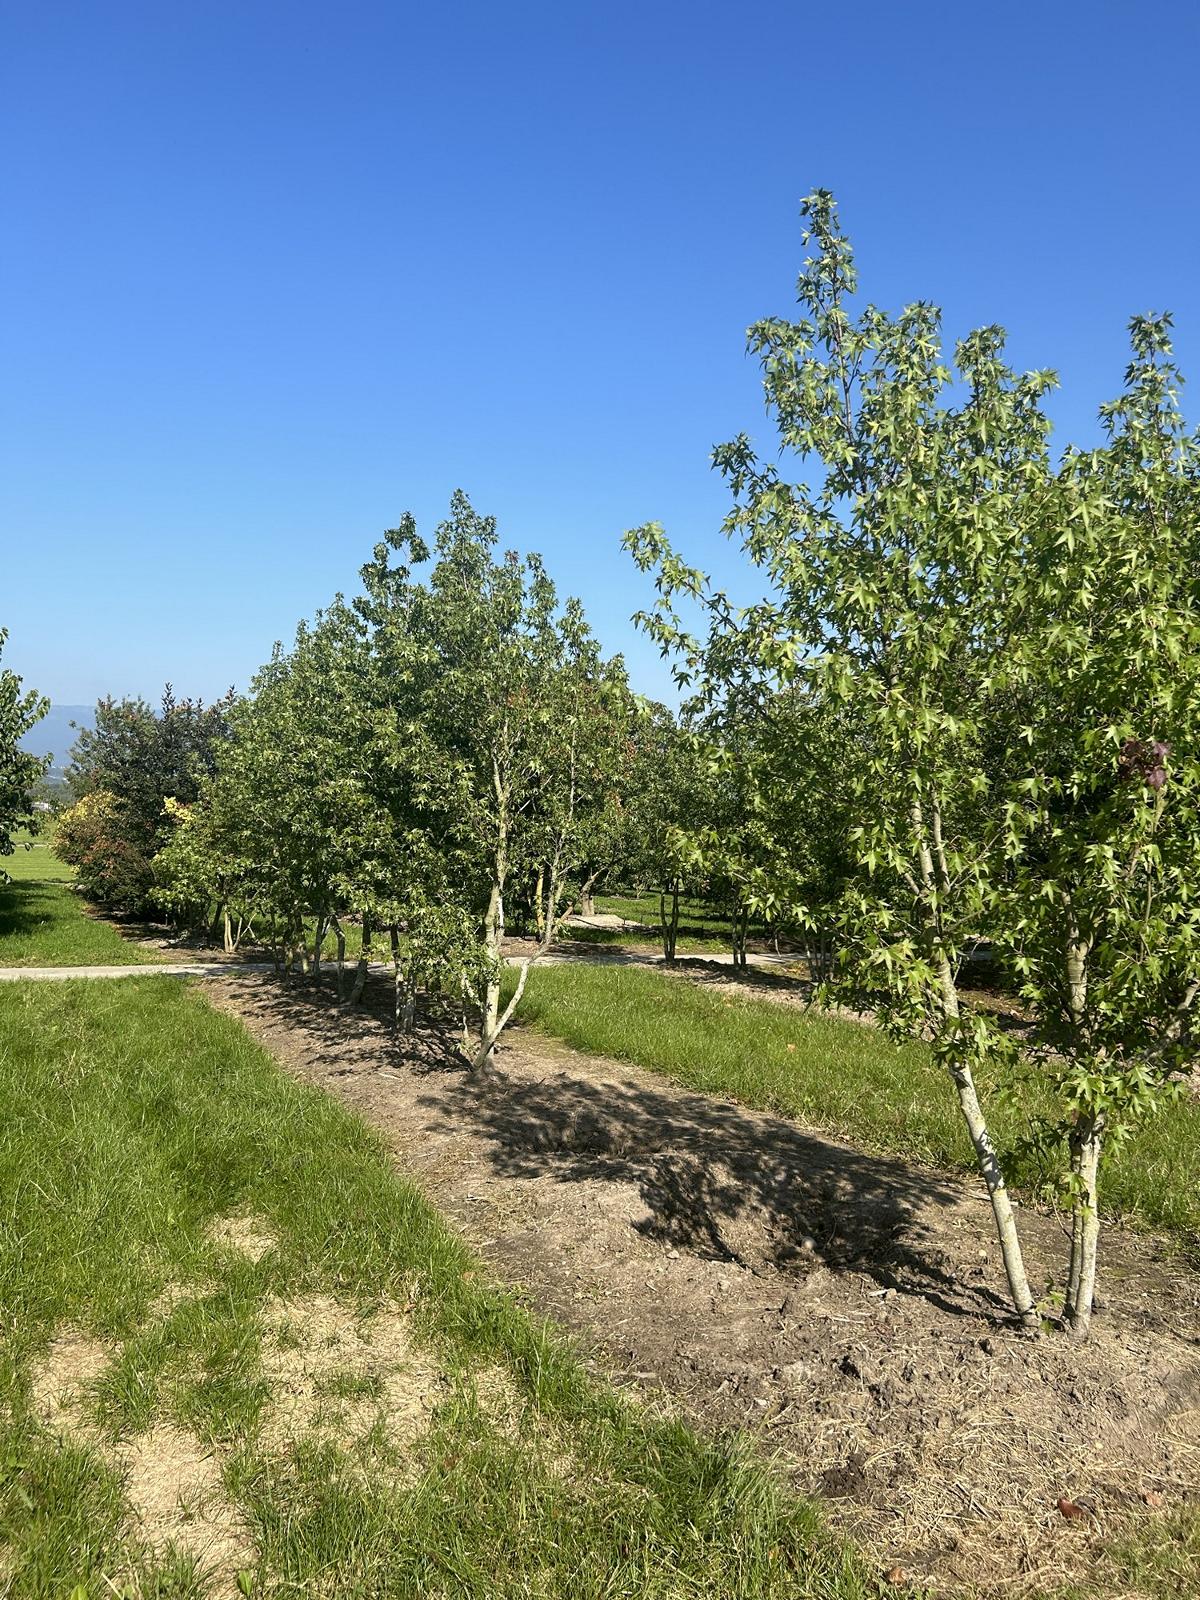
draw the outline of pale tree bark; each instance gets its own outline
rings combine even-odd
[[[1012,1303],[1023,1327],[1030,1332],[1040,1331],[1040,1320],[1028,1281],[1014,1212],[1004,1176],[979,1098],[969,1063],[957,1060],[950,1069],[962,1116],[970,1138],[978,1168],[987,1189]],[[920,900],[933,937],[937,975],[936,1004],[945,1022],[957,1026],[960,1010],[956,979],[946,951],[937,895],[949,887],[939,805],[935,799],[931,803],[932,824],[928,831],[921,802],[913,802],[912,821],[917,848],[921,891]]]
[[[1105,1120],[1103,1115],[1081,1118],[1070,1133],[1072,1191],[1071,1206],[1071,1247],[1064,1315],[1073,1337],[1082,1341],[1088,1337],[1094,1301],[1099,1238],[1098,1174]],[[1074,1044],[1079,1051],[1087,1050],[1088,963],[1091,952],[1091,939],[1081,930],[1069,897],[1066,902],[1067,924],[1064,952],[1064,970],[1068,1011]]]
[[[520,973],[515,991],[504,1010],[500,1011],[501,978],[504,962],[503,948],[505,932],[504,896],[508,869],[508,825],[510,794],[498,762],[493,762],[494,786],[497,802],[497,834],[493,879],[484,926],[485,944],[492,970],[485,989],[480,1044],[471,1063],[472,1074],[483,1075],[493,1066],[496,1043],[510,1021],[525,988],[530,966],[550,950],[566,908],[562,902],[565,877],[563,865],[564,851],[573,826],[577,791],[574,745],[572,741],[567,797],[550,860],[539,868],[536,896],[537,902],[538,945],[534,956],[518,962]]]
[[[501,974],[503,965],[504,915],[502,885],[495,881],[491,889],[485,921],[485,947],[492,966],[485,985],[480,1043],[471,1065],[473,1074],[483,1074],[493,1065],[495,1044],[501,1030],[500,1015]]]
[[[1073,1337],[1082,1341],[1088,1337],[1094,1304],[1100,1225],[1098,1203],[1098,1170],[1105,1120],[1098,1116],[1076,1129],[1072,1138],[1072,1174],[1075,1186],[1072,1203],[1072,1251],[1065,1315]]]
[[[345,983],[345,963],[346,941],[344,931],[338,917],[334,916],[331,920],[331,925],[335,934],[336,944],[336,986],[337,998],[339,1002],[344,999]]]
[[[318,915],[314,935],[313,952],[309,967],[310,975],[314,978],[319,979],[321,970],[321,955],[329,925],[324,915]]]
[[[592,916],[596,915],[595,908],[594,887],[600,875],[598,871],[588,876],[580,890],[580,915],[585,916]]]

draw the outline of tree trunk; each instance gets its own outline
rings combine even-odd
[[[747,957],[747,946],[749,913],[736,905],[732,914],[732,929],[733,963],[736,968],[746,968],[748,964]]]
[[[677,942],[679,915],[679,883],[676,878],[671,885],[671,905],[669,918],[667,912],[666,891],[660,891],[660,919],[665,961],[671,963],[675,962]]]
[[[1003,1175],[978,1098],[970,1067],[962,1065],[951,1068],[951,1073],[958,1095],[960,1108],[975,1152],[977,1164],[987,1187],[1012,1302],[1022,1324],[1028,1331],[1037,1332],[1040,1326],[1037,1310],[1029,1286],[1014,1214]]]
[[[364,915],[362,919],[362,934],[361,947],[349,1000],[350,1005],[356,1005],[360,1000],[367,980],[371,950],[372,934],[372,923],[369,916]]]
[[[596,914],[594,891],[594,887],[600,874],[597,872],[590,875],[582,885],[580,893],[580,915],[590,917]]]
[[[951,1063],[950,1071],[977,1163],[988,1192],[1012,1302],[1023,1327],[1030,1333],[1040,1332],[1040,1319],[1029,1286],[1013,1209],[997,1154],[981,1107],[970,1066],[965,1060]],[[937,848],[937,864],[925,831],[925,820],[920,802],[913,802],[912,820],[924,895],[924,914],[934,944],[938,979],[937,1003],[946,1022],[958,1028],[959,1004],[955,977],[946,953],[936,898],[939,888],[944,889],[947,875],[941,843],[940,813],[935,799],[932,806],[934,842]]]
[[[519,962],[519,978],[513,994],[503,1012],[483,1034],[479,1049],[471,1065],[472,1076],[484,1076],[493,1065],[495,1042],[508,1024],[523,994],[531,964],[529,958]]]
[[[343,1001],[345,989],[345,963],[346,941],[344,931],[338,917],[331,918],[336,940],[336,988],[337,998],[339,1002]]]
[[[505,925],[502,888],[499,882],[493,882],[485,922],[485,947],[493,963],[493,968],[484,988],[480,1047],[472,1064],[472,1073],[483,1073],[493,1064],[495,1043],[499,1032],[502,951]]]
[[[543,866],[539,866],[535,889],[535,934],[539,943],[543,940],[545,929],[544,884],[545,878],[545,870]]]
[[[1073,1337],[1081,1341],[1087,1339],[1093,1309],[1099,1240],[1098,1169],[1103,1137],[1103,1119],[1097,1118],[1082,1125],[1073,1141],[1073,1168],[1077,1186],[1072,1201],[1072,1245],[1068,1295],[1065,1313]]]
[[[227,905],[222,905],[223,949],[227,955],[233,953],[234,945],[232,934],[231,921]]]
[[[321,971],[321,953],[328,930],[328,920],[323,916],[319,916],[317,920],[314,935],[313,953],[310,964],[310,974],[314,979],[319,980]]]

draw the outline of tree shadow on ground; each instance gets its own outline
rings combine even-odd
[[[0,885],[0,938],[29,935],[55,917],[62,884],[42,880],[28,879]]]
[[[651,1084],[607,1062],[600,1065],[615,1075],[595,1079],[572,1058],[537,1079],[500,1067],[481,1085],[463,1077],[421,1102],[435,1129],[447,1132],[466,1124],[484,1138],[492,1166],[501,1177],[532,1180],[549,1176],[562,1183],[605,1181],[635,1185],[648,1215],[633,1225],[646,1237],[665,1246],[752,1269],[806,1272],[815,1264],[864,1273],[882,1288],[921,1294],[952,1315],[1004,1317],[1008,1304],[983,1283],[963,1276],[922,1219],[932,1208],[961,1203],[962,1189],[899,1161],[856,1151],[785,1121],[672,1086]]]
[[[436,1001],[424,996],[418,1004],[412,1030],[403,1034],[395,1028],[394,990],[388,978],[372,972],[357,1005],[337,1001],[335,970],[324,968],[319,979],[296,973],[238,977],[238,982],[254,983],[258,1002],[267,1016],[288,1026],[301,1026],[318,1047],[311,1061],[333,1075],[380,1069],[420,1076],[429,1073],[465,1073],[466,1067],[450,1017]],[[354,977],[353,966],[347,965],[344,988],[348,996]]]
[[[985,1269],[945,1253],[946,1229],[933,1226],[933,1212],[962,1204],[962,1186],[894,1158],[866,1153],[773,1116],[672,1085],[615,1062],[576,1055],[515,1029],[497,1067],[482,1081],[469,1076],[447,1017],[423,1005],[410,1035],[393,1033],[391,986],[373,975],[358,1009],[337,1006],[328,981],[254,979],[263,1013],[278,1024],[304,1027],[310,1043],[305,1055],[319,1079],[382,1071],[438,1079],[436,1089],[416,1097],[429,1133],[447,1138],[469,1133],[497,1176],[510,1180],[633,1185],[647,1214],[630,1224],[648,1240],[701,1258],[803,1277],[816,1266],[864,1274],[884,1290],[920,1295],[950,1315],[995,1321],[1009,1317],[1008,1303],[987,1284]]]

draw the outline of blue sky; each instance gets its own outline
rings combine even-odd
[[[1006,324],[1016,364],[1059,368],[1062,436],[1092,436],[1096,404],[1119,388],[1127,317],[1146,308],[1173,308],[1184,367],[1200,373],[1199,8],[1193,0],[985,5],[744,3],[426,4],[252,0],[58,0],[0,9],[0,192],[5,240],[0,256],[0,620],[12,633],[5,661],[60,702],[87,702],[103,691],[156,693],[163,680],[208,696],[247,680],[272,643],[354,578],[378,533],[410,508],[430,530],[457,485],[500,518],[504,542],[542,551],[562,588],[580,593],[606,646],[627,651],[637,686],[662,693],[669,675],[628,623],[645,587],[618,545],[625,527],[658,517],[691,558],[738,586],[738,561],[718,533],[726,496],[707,465],[710,446],[744,428],[771,444],[744,330],[756,316],[789,311],[800,253],[797,199],[818,184],[836,190],[870,298],[889,306],[924,297],[942,304],[951,338],[984,321]]]

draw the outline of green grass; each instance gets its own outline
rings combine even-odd
[[[678,1423],[639,1409],[589,1380],[561,1340],[493,1285],[414,1188],[396,1176],[382,1142],[338,1102],[285,1076],[234,1020],[212,1012],[198,991],[173,980],[130,979],[119,983],[8,984],[0,994],[0,1590],[32,1600],[117,1594],[127,1580],[138,1596],[198,1597],[207,1582],[187,1552],[140,1545],[114,1461],[121,1444],[168,1420],[217,1454],[225,1497],[238,1508],[254,1541],[245,1580],[261,1596],[420,1596],[511,1600],[723,1600],[726,1596],[864,1600],[874,1587],[856,1559],[738,1446],[704,1441]],[[405,1308],[418,1346],[446,1381],[427,1431],[400,1451],[378,1427],[360,1441],[307,1433],[288,1447],[267,1428],[274,1392],[264,1359],[264,1307],[324,1294],[369,1317],[381,1302]],[[109,1364],[83,1396],[92,1432],[53,1429],[35,1407],[31,1385],[55,1332],[70,1328],[105,1343]],[[251,1217],[277,1241],[257,1262],[210,1238],[211,1223],[232,1216]],[[507,1417],[482,1402],[479,1373],[502,1372],[513,1400]],[[330,1404],[365,1387],[347,1378],[330,1385]]]
[[[48,836],[43,834],[35,838],[30,836],[27,830],[21,829],[14,837],[15,850],[12,855],[0,857],[0,870],[17,882],[38,881],[68,882],[74,878],[74,868],[58,859],[51,851]]]
[[[0,884],[0,967],[150,964],[167,958],[160,953],[125,939],[113,924],[86,915],[83,901],[68,885],[58,882],[28,881]]]
[[[780,1112],[868,1148],[941,1167],[973,1170],[973,1160],[951,1088],[922,1045],[895,1045],[870,1026],[765,1000],[738,997],[642,968],[574,964],[533,969],[520,1010],[523,1019],[581,1050],[627,1060],[702,1091],[730,1096],[757,1108]],[[1200,1249],[1200,1101],[1191,1098],[1165,1110],[1141,1129],[1103,1173],[1102,1190],[1107,1213],[1175,1235],[1194,1256]],[[998,1105],[993,1112],[993,1131],[1001,1147],[1010,1150],[1027,1128],[1012,1111]],[[1018,1183],[1035,1186],[1046,1174],[1019,1162],[1013,1169]]]
[[[627,929],[615,928],[564,927],[561,933],[564,939],[591,944],[642,947],[661,951],[660,901],[657,894],[639,896],[596,896],[596,911],[621,916],[630,922],[644,925]],[[729,950],[731,946],[730,920],[727,915],[703,901],[686,898],[681,900],[676,949],[679,955],[705,955]],[[751,925],[750,944],[764,937],[762,928]]]

